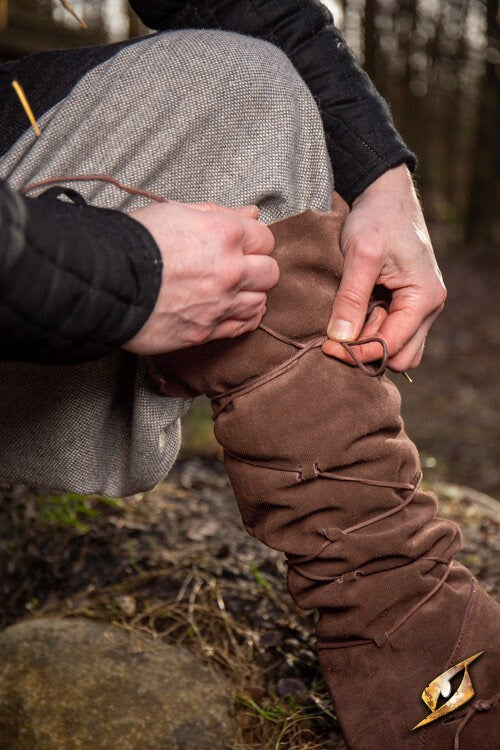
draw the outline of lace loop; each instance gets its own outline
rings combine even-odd
[[[487,711],[496,703],[500,700],[500,691],[490,699],[485,700],[485,699],[473,701],[470,705],[467,712],[457,728],[454,739],[454,750],[460,750],[460,739],[463,731],[470,720],[474,716],[476,712]]]
[[[297,467],[271,462],[264,462],[240,457],[226,450],[226,455],[234,459],[253,466],[273,470],[296,473],[298,483],[322,479],[359,483],[370,486],[382,487],[411,492],[404,500],[393,508],[345,529],[338,529],[334,538],[323,530],[326,541],[313,553],[287,561],[288,565],[312,580],[323,581],[337,580],[341,582],[352,580],[365,573],[359,569],[337,576],[320,576],[302,571],[298,566],[316,560],[324,550],[344,536],[353,533],[372,524],[380,522],[404,509],[414,499],[421,481],[421,475],[412,483],[359,477],[321,470],[317,462],[301,465]],[[279,341],[296,349],[295,353],[277,366],[245,383],[220,393],[211,400],[215,419],[235,400],[267,384],[287,372],[307,353],[322,346],[327,339],[326,335],[316,336],[304,342],[297,341],[261,323],[259,329]],[[375,336],[355,341],[340,343],[351,357],[356,367],[369,377],[380,377],[387,368],[389,354],[386,341],[380,337]],[[62,175],[27,185],[21,192],[26,193],[39,188],[64,182],[87,181],[99,181],[106,182],[132,195],[138,195],[157,202],[167,202],[163,197],[146,190],[126,185],[107,175],[87,174],[78,176]],[[450,572],[453,561],[450,561],[444,574],[433,589],[419,602],[390,630],[385,632],[383,639],[362,639],[338,642],[318,643],[318,648],[336,648],[377,643],[380,648],[385,641],[391,643],[390,636],[400,627],[427,601],[441,588]],[[355,348],[370,343],[378,343],[382,348],[382,356],[379,366],[372,369],[366,366],[356,354]],[[372,307],[382,303],[373,300]],[[444,561],[435,559],[436,565]]]
[[[386,341],[380,337],[371,337],[365,339],[349,342],[340,342],[346,351],[349,353],[355,364],[363,373],[369,377],[379,377],[386,372],[389,355]],[[363,363],[360,360],[354,351],[354,347],[376,342],[381,345],[383,354],[379,366],[372,370]]]

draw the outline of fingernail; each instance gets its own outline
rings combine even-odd
[[[369,315],[368,319],[370,323],[378,323],[381,317],[382,311],[381,307],[379,306],[375,306]]]
[[[328,325],[327,333],[330,338],[341,341],[348,341],[353,339],[354,335],[354,325],[349,321],[341,319],[335,319]]]

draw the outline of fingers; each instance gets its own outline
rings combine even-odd
[[[428,332],[441,311],[442,306],[424,319],[417,331],[395,356],[390,356],[388,362],[389,367],[393,370],[399,372],[418,367],[421,361]],[[382,325],[380,335],[384,336],[382,329]]]
[[[210,211],[220,213],[227,213],[244,215],[258,220],[259,214],[259,208],[253,204],[235,207],[224,206],[213,202],[205,202],[201,203],[184,204],[201,211]]]
[[[233,305],[226,310],[224,316],[224,320],[229,320],[248,321],[252,318],[261,314],[265,307],[267,298],[265,293],[261,292],[251,292],[243,291],[238,294]]]
[[[262,254],[269,255],[273,252],[275,244],[275,238],[268,226],[256,220],[243,216],[238,219],[243,233],[241,240],[241,245],[242,249],[245,254]]]
[[[220,214],[223,225],[219,224],[218,229],[229,236],[230,240],[241,245],[244,253],[254,253],[270,255],[273,251],[275,243],[274,237],[270,229],[264,224],[258,221],[259,215],[259,208],[255,205],[248,205],[237,207],[229,207],[209,202],[190,204],[178,204],[185,207],[208,213]]]
[[[351,341],[358,338],[364,324],[371,294],[379,276],[382,264],[379,253],[367,248],[363,250],[358,248],[357,251],[346,252],[343,274],[333,307],[328,330],[328,336],[339,341]]]
[[[405,368],[405,372],[408,369],[415,369],[420,365],[423,355],[424,351],[425,341],[424,342],[421,346],[417,354],[412,361],[412,362],[408,368]]]
[[[273,252],[275,244],[275,238],[268,226],[242,211],[235,210],[229,211],[223,210],[213,212],[209,220],[211,235],[220,245],[235,249],[244,254],[252,254],[269,255]]]
[[[278,283],[280,274],[278,265],[275,259],[264,255],[245,255],[244,260],[243,271],[239,289],[243,291],[265,292],[271,289]]]
[[[361,339],[377,336],[383,321],[387,318],[388,314],[384,308],[377,306],[373,310],[362,329],[358,338]],[[348,351],[339,343],[328,339],[322,346],[322,351],[327,355],[332,356],[349,364],[355,364]],[[363,362],[372,362],[381,358],[382,354],[381,345],[375,342],[361,346],[356,346],[356,354],[359,360]]]
[[[388,365],[392,371],[400,372],[417,368],[421,361],[424,349],[425,341],[429,330],[432,324],[431,315],[422,325],[417,332],[396,357],[389,357]]]
[[[398,290],[394,293],[389,315],[380,328],[380,335],[387,342],[389,353],[388,363],[391,369],[398,371],[410,369],[425,341],[426,336],[432,324],[443,309],[445,293],[443,288],[442,293],[435,296],[421,290],[414,291],[407,289]]]
[[[391,351],[394,352],[394,343],[390,339],[390,334],[387,330],[391,317],[394,313],[388,314],[386,310],[380,307],[375,308],[362,330],[358,338],[361,339],[376,336],[385,340],[388,345],[389,354],[388,365],[390,369],[399,372],[417,368],[421,361],[427,335],[429,331],[442,309],[442,305],[424,318],[417,330],[402,347],[399,352],[391,356]],[[381,358],[381,345],[375,342],[355,348],[360,361],[364,363],[372,362]],[[345,349],[337,342],[329,340],[324,343],[322,349],[325,354],[332,356],[349,364],[353,364],[353,360]]]
[[[259,208],[254,205],[250,205],[246,206],[236,207],[233,212],[240,214],[245,215],[256,220],[259,218],[260,212]]]

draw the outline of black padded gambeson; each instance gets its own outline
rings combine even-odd
[[[144,324],[153,309],[160,286],[162,261],[157,245],[142,225],[122,213],[84,205],[76,205],[53,198],[26,198],[11,190],[5,182],[0,184],[0,229],[2,241],[0,256],[0,352],[3,359],[17,359],[27,361],[73,363],[101,357],[113,351],[132,337]]]

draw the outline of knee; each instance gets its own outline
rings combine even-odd
[[[204,91],[205,95],[223,96],[225,100],[232,97],[238,100],[239,108],[244,98],[278,101],[309,98],[314,107],[314,101],[306,85],[285,53],[276,46],[266,41],[228,31],[216,30],[196,30],[191,29],[159,33],[146,39],[142,44],[147,45],[147,53],[140,56],[140,63],[149,73],[154,70],[163,77],[167,86],[176,85],[191,86]]]
[[[232,32],[219,30],[190,30],[187,39],[189,45],[194,44],[198,53],[216,66],[212,69],[215,73],[219,69],[221,74],[225,68],[233,75],[239,74],[247,79],[251,77],[266,77],[273,76],[298,77],[296,70],[286,54],[277,46],[265,40]]]

